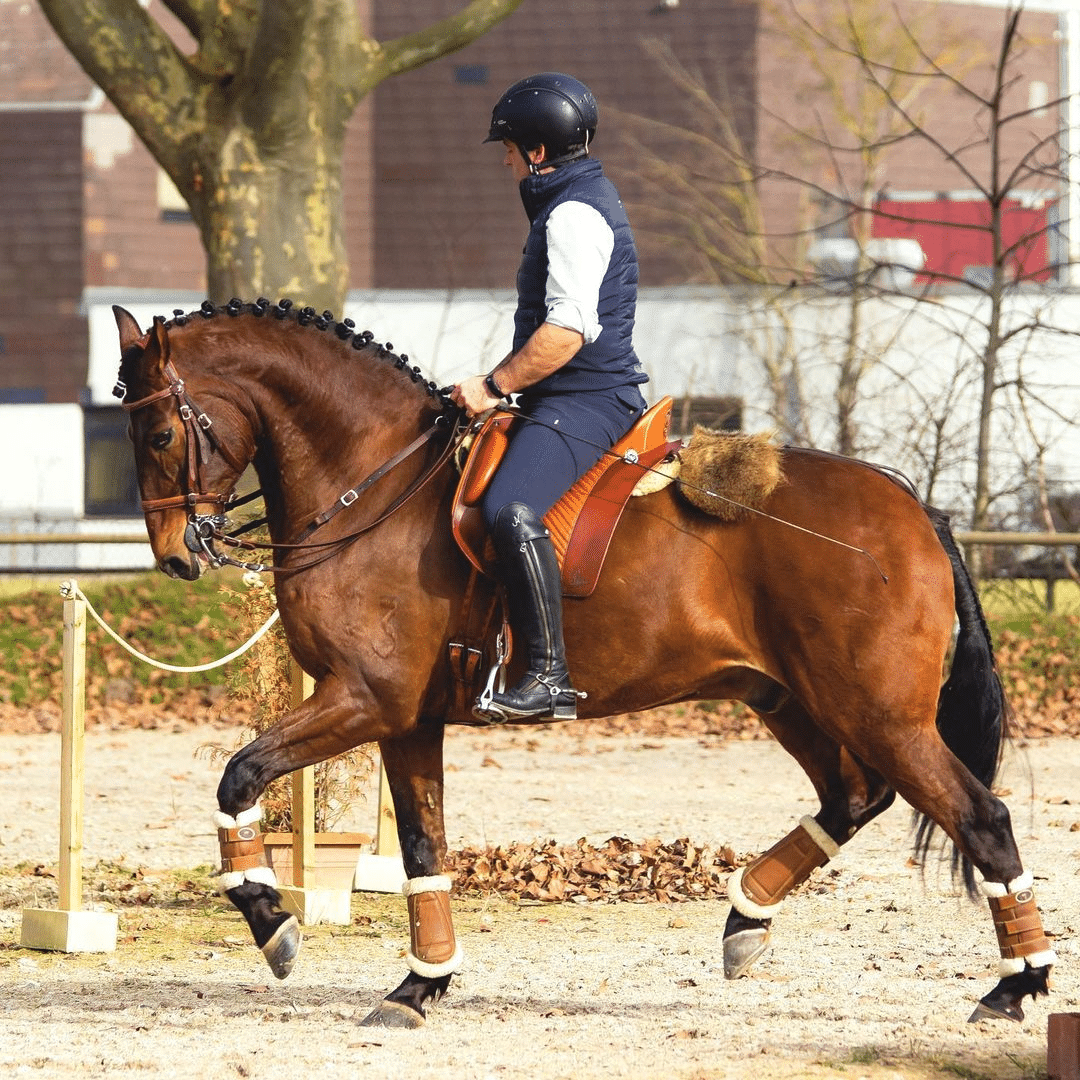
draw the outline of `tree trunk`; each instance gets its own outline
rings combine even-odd
[[[39,0],[44,13],[71,53],[122,114],[188,202],[206,250],[210,299],[290,298],[300,304],[340,314],[350,278],[343,234],[342,159],[346,125],[358,102],[380,82],[464,47],[514,11],[523,0],[469,0],[454,14],[395,40],[381,42],[366,36],[355,0],[162,0],[197,43],[194,53],[178,47],[140,0]]]
[[[206,249],[209,297],[220,304],[235,296],[248,301],[264,296],[273,301],[283,297],[340,315],[348,287],[349,266],[344,243],[341,173],[342,139],[311,137],[291,147],[288,158],[262,150],[250,131],[238,126],[232,129],[216,160],[199,163],[209,196],[194,191],[189,201]]]

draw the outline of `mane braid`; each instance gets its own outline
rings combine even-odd
[[[419,366],[410,366],[408,354],[396,354],[391,343],[382,344],[374,340],[374,334],[369,329],[356,333],[354,320],[348,318],[337,322],[333,313],[327,310],[320,315],[310,306],[297,309],[291,299],[282,298],[274,306],[264,296],[249,304],[233,297],[226,305],[215,306],[210,300],[205,300],[197,311],[185,312],[181,309],[173,309],[173,318],[165,324],[167,330],[171,326],[181,327],[198,318],[206,320],[224,315],[231,317],[247,314],[257,317],[271,317],[280,320],[291,319],[301,326],[311,326],[320,331],[333,331],[336,338],[358,350],[374,348],[378,357],[393,362],[394,366],[408,375],[414,383],[419,383],[428,394],[440,402],[448,411],[455,408],[433,380],[426,380]]]

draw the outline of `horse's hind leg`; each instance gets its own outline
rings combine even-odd
[[[732,905],[724,931],[724,967],[726,977],[733,980],[744,974],[767,949],[772,918],[778,913],[785,897],[818,867],[823,866],[856,831],[887,808],[895,797],[893,789],[875,772],[822,732],[799,706],[790,701],[778,711],[763,718],[781,744],[798,761],[812,782],[822,805],[817,815],[804,818],[796,829],[730,877],[728,889]]]
[[[404,865],[408,880],[405,888],[410,926],[409,972],[403,982],[363,1019],[362,1026],[416,1028],[424,1023],[426,1003],[437,1001],[447,990],[453,974],[460,969],[462,955],[455,939],[449,901],[450,879],[441,873],[446,852],[443,816],[443,724],[424,721],[408,736],[380,741],[383,764],[393,798]]]
[[[1048,993],[1049,973],[1057,958],[1044,931],[1032,889],[1033,875],[1024,871],[1011,827],[1010,811],[947,748],[933,727],[903,741],[888,772],[899,793],[920,813],[936,822],[983,877],[982,891],[988,899],[1000,949],[999,984],[981,1000],[970,1019],[999,1018],[1022,1020],[1022,999]]]

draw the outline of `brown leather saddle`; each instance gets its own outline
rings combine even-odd
[[[673,401],[668,395],[649,408],[626,435],[569,489],[544,518],[562,570],[564,596],[587,597],[594,592],[612,536],[632,491],[647,470],[681,447],[681,441],[668,441],[667,432]],[[500,411],[489,416],[475,437],[459,481],[452,508],[452,531],[464,554],[478,571],[495,578],[494,553],[479,507],[480,499],[504,456],[514,424],[526,422],[512,411]]]

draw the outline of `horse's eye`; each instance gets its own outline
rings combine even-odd
[[[149,442],[152,448],[159,451],[163,450],[171,444],[173,438],[173,434],[171,430],[164,430],[166,431],[157,432],[150,436]]]

